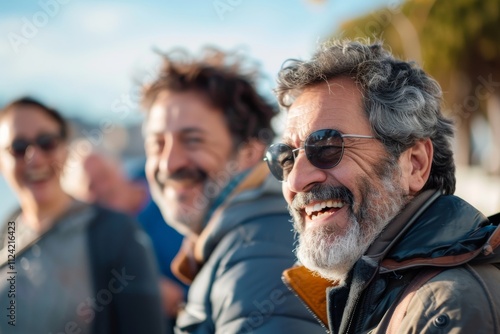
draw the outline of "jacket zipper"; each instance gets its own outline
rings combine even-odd
[[[346,330],[346,334],[350,333],[351,328],[355,319],[357,324],[354,329],[356,331],[353,333],[359,333],[361,328],[360,328],[363,324],[366,312],[367,307],[370,307],[371,303],[370,304],[375,287],[374,284],[371,284],[375,278],[374,275],[369,281],[366,290],[360,294],[356,301],[354,306],[353,313],[349,320],[349,324]],[[363,303],[360,307],[359,311],[357,311],[358,305],[361,301],[359,300],[368,301],[368,303]]]
[[[325,330],[327,334],[330,334],[330,330],[327,328],[323,322],[316,314],[303,300],[296,292],[286,280],[282,275],[282,280],[286,287],[298,298],[308,311],[315,319]]]
[[[354,315],[356,312],[357,307],[359,302],[359,298],[358,298],[355,303],[353,315],[351,315],[349,320],[349,324],[347,328],[345,333],[348,334],[350,331],[353,321],[353,320],[355,317]]]
[[[369,286],[368,288],[362,296],[363,297],[358,298],[355,305],[354,314],[351,318],[347,332],[348,334],[350,330],[350,328],[354,318],[358,319],[357,320],[357,325],[355,329],[355,333],[358,333],[364,321],[365,316],[366,312],[366,307],[370,307],[368,303],[363,303],[360,307],[359,313],[355,311],[358,306],[360,299],[362,299],[366,301],[370,301],[372,299],[367,297],[371,297],[373,293],[374,288],[373,286]],[[368,305],[364,307],[363,306],[363,305]],[[356,317],[356,313],[358,313],[357,315]]]

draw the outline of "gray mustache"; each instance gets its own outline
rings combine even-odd
[[[337,187],[329,185],[318,184],[313,186],[309,192],[305,193],[297,193],[294,198],[290,206],[291,209],[295,210],[299,210],[303,207],[315,201],[324,201],[329,200],[333,198],[341,200],[349,205],[353,204],[354,198],[353,194],[345,186]]]

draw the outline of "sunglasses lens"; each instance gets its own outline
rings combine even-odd
[[[11,153],[16,157],[24,157],[27,149],[30,144],[25,140],[21,139],[17,139],[12,142],[10,149]]]
[[[274,177],[280,181],[283,181],[286,175],[290,172],[293,167],[294,162],[294,158],[292,150],[290,147],[284,144],[275,144],[271,145],[266,153],[266,160],[269,168]]]
[[[36,142],[37,146],[43,150],[45,152],[49,152],[53,150],[58,146],[59,142],[59,138],[58,136],[50,135],[40,135],[40,136],[36,138]]]
[[[48,134],[42,134],[35,139],[34,142],[23,139],[15,139],[12,143],[9,149],[12,155],[17,158],[24,158],[28,149],[31,145],[35,145],[43,151],[48,153],[52,151],[58,147],[60,140],[60,136],[56,135]]]
[[[341,134],[335,130],[326,129],[317,131],[311,134],[307,139],[304,146],[306,155],[308,159],[316,168],[327,169],[334,167],[341,161],[343,153],[343,140]]]
[[[343,154],[343,139],[341,133],[336,130],[330,129],[325,129],[311,133],[306,140],[304,144],[305,153],[311,164],[320,169],[327,169],[335,167],[341,161]],[[284,144],[274,144],[269,147],[265,159],[272,174],[280,181],[284,181],[293,168],[295,158],[293,149]]]

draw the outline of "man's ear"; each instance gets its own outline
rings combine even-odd
[[[240,166],[239,170],[244,170],[248,168],[252,167],[259,163],[263,159],[263,155],[266,148],[266,145],[262,142],[256,139],[250,139],[250,140],[241,144],[240,145],[237,150],[237,160]]]
[[[429,138],[419,141],[412,147],[407,150],[407,159],[409,159],[408,172],[408,183],[410,194],[415,194],[423,188],[429,177],[431,169],[433,157],[433,145],[431,140]]]

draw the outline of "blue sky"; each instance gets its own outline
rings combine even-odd
[[[284,60],[291,58],[308,58],[318,44],[333,32],[343,20],[372,11],[386,4],[395,5],[399,1],[379,0],[324,1],[256,0],[164,1],[58,0],[40,0],[36,1],[2,1],[0,7],[0,106],[23,95],[32,95],[60,110],[64,115],[98,123],[102,120],[128,124],[141,121],[137,106],[137,98],[126,100],[127,95],[134,97],[133,78],[145,78],[147,73],[154,72],[159,60],[152,51],[154,47],[165,51],[175,47],[183,47],[197,52],[203,45],[214,45],[226,49],[240,48],[253,59],[258,60],[266,77],[261,89],[269,91],[274,85],[274,78]],[[12,209],[17,201],[0,176],[0,217]],[[116,113],[114,108],[124,101],[129,101],[127,105],[131,112]]]
[[[195,1],[181,0],[149,0],[141,1],[121,0],[23,0],[17,1],[1,1],[0,6],[0,105],[26,94],[32,95],[60,110],[66,116],[79,117],[92,122],[111,121],[126,123],[140,122],[140,116],[136,103],[129,104],[131,112],[117,114],[113,109],[129,95],[134,96],[133,77],[144,78],[146,73],[154,72],[159,60],[152,51],[154,47],[165,51],[175,47],[183,47],[195,52],[205,45],[215,45],[225,49],[242,48],[250,57],[259,61],[267,78],[262,89],[269,92],[274,85],[274,78],[284,60],[291,58],[308,58],[319,43],[336,30],[343,21],[359,15],[366,14],[385,5],[395,9],[401,0],[216,0]],[[0,176],[0,218],[15,205],[16,200]],[[475,194],[469,190],[463,193]]]
[[[191,51],[197,51],[204,45],[214,45],[227,49],[242,48],[250,57],[259,61],[267,78],[263,85],[268,91],[274,84],[274,78],[284,60],[288,58],[307,58],[313,51],[316,45],[323,40],[344,20],[398,1],[378,0],[330,1],[282,0],[267,0],[154,1],[41,0],[37,1],[15,1],[3,2],[0,6],[0,73],[3,79],[0,83],[0,105],[25,94],[33,95],[61,110],[65,115],[78,117],[97,122],[103,118],[125,123],[139,121],[136,112],[118,116],[113,109],[124,95],[134,93],[133,77],[144,78],[146,74],[154,71],[158,63],[158,57],[151,51],[155,47],[164,51],[175,47],[184,47]]]

